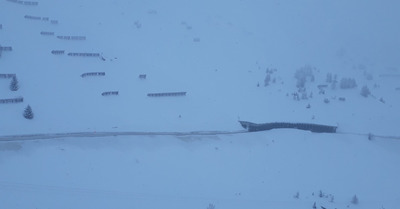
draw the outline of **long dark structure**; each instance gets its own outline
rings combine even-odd
[[[19,98],[4,99],[0,99],[0,104],[15,103],[19,103],[23,102],[23,97],[17,97]]]
[[[58,39],[67,40],[86,40],[86,36],[57,36]]]
[[[147,96],[150,97],[169,97],[174,96],[172,97],[179,96],[186,96],[186,92],[166,92],[162,93],[148,93]]]
[[[66,54],[69,56],[73,56],[88,57],[99,57],[100,55],[100,53],[78,53],[73,52]]]
[[[317,133],[336,133],[337,126],[322,125],[318,124],[302,123],[289,123],[283,122],[263,123],[261,124],[253,123],[245,121],[239,121],[243,128],[247,129],[249,132],[253,132],[260,131],[276,129],[285,128],[304,130],[305,130]]]
[[[16,74],[0,74],[0,78],[11,78],[16,76]]]
[[[87,73],[83,73],[81,76],[82,78],[90,76],[105,76],[105,72],[89,72]]]
[[[119,95],[119,92],[117,91],[110,91],[106,92],[104,92],[100,95],[104,96],[117,95]]]
[[[55,55],[63,55],[65,52],[65,50],[52,50],[51,53]]]
[[[0,51],[12,51],[12,47],[8,46],[3,46],[5,47],[1,46],[0,47]]]

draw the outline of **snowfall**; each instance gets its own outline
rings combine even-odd
[[[0,103],[0,209],[153,209],[157,208],[192,209],[218,209],[251,208],[298,209],[327,208],[399,209],[400,203],[400,0],[334,0],[219,0],[186,1],[182,0],[97,0],[46,0],[32,1],[0,0],[0,45],[13,50],[0,50],[0,74],[16,74],[18,91],[10,91],[11,78],[0,77],[0,99],[24,98],[20,103]],[[257,132],[247,132],[238,121],[249,121],[255,123],[282,122],[309,123],[337,126],[337,133],[316,133],[293,129],[279,129]],[[186,92],[185,96],[150,97],[148,93],[163,93]],[[33,108],[34,119],[27,119],[22,115],[28,105]],[[95,53],[94,57],[72,56],[68,53]],[[105,73],[100,75],[82,76],[93,72]],[[101,95],[115,90],[119,95]]]

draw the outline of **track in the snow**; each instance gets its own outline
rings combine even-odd
[[[82,132],[60,133],[34,134],[16,135],[0,136],[0,141],[21,141],[32,140],[51,139],[62,138],[85,137],[98,137],[121,136],[201,136],[224,135],[228,135],[248,133],[253,133],[246,130],[241,130],[237,131],[204,131],[182,132]],[[363,136],[368,137],[374,138],[393,139],[400,140],[400,136],[388,136],[360,133],[342,132],[332,133],[332,134],[351,135]]]
[[[81,137],[97,137],[120,136],[198,136],[221,135],[230,135],[234,134],[247,133],[247,130],[242,130],[238,131],[204,131],[182,132],[82,132],[60,133],[34,134],[16,135],[0,136],[0,141],[22,141],[29,140],[50,139],[60,138]]]

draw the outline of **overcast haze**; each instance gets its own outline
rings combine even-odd
[[[400,121],[400,0],[334,0],[274,0],[185,1],[181,0],[98,0],[52,0],[28,1],[0,0],[0,44],[3,49],[0,53],[0,142],[0,208],[64,209],[75,208],[192,208],[207,209],[238,208],[291,208],[310,209],[315,202],[317,208],[396,208],[400,203],[399,177],[400,171],[400,132],[398,128]],[[239,120],[260,123],[282,122],[323,124],[337,127],[337,133],[315,133],[291,129],[283,129],[250,133],[239,124]],[[23,114],[28,105],[33,109],[34,118],[26,119]],[[179,92],[178,96],[155,97],[151,94]],[[13,76],[17,79],[19,88],[13,89]],[[354,204],[354,194],[360,203]]]

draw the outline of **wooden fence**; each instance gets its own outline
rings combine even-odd
[[[0,104],[13,103],[19,103],[23,102],[23,97],[17,97],[19,98],[4,99],[0,99]]]
[[[52,50],[51,53],[55,55],[61,55],[65,53],[65,51],[63,50]]]
[[[0,78],[11,78],[16,76],[16,74],[0,74]]]
[[[48,36],[53,36],[54,34],[54,32],[51,32],[44,31],[40,32],[41,35]]]
[[[30,1],[14,0],[7,0],[7,1],[23,5],[35,6],[39,5],[39,3],[35,1]]]
[[[0,51],[12,51],[12,47],[8,46],[4,47],[0,46]]]
[[[81,76],[82,78],[90,76],[105,76],[105,72],[90,72],[88,73],[83,73]]]
[[[172,97],[181,96],[186,96],[186,92],[167,92],[163,93],[148,93],[147,96],[152,97],[170,97],[174,96]]]
[[[104,96],[117,95],[119,95],[119,92],[117,91],[110,91],[106,92],[104,92],[100,95]]]
[[[68,56],[73,56],[88,57],[99,57],[100,55],[100,53],[68,53]]]
[[[57,36],[58,39],[67,40],[86,40],[86,36]]]

